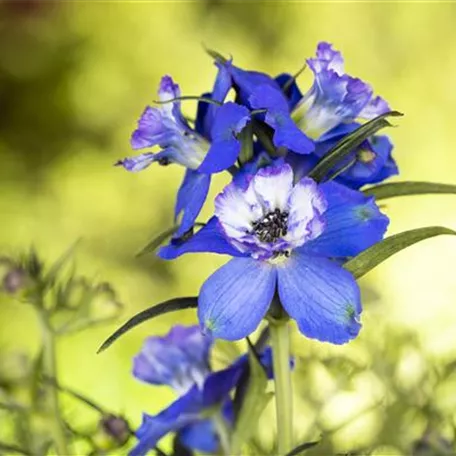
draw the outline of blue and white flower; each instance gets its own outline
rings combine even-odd
[[[372,87],[360,79],[347,75],[344,71],[344,63],[341,53],[334,50],[329,43],[321,42],[317,48],[316,57],[307,60],[308,65],[314,74],[314,82],[311,88],[293,109],[292,116],[302,131],[312,138],[317,139],[323,134],[329,131],[343,122],[353,122],[356,118],[371,119],[390,110],[388,104],[380,97],[374,97]]]
[[[340,265],[342,260],[355,255],[382,239],[388,224],[388,218],[381,214],[373,199],[333,182],[319,185],[307,176],[295,183],[291,166],[278,159],[273,165],[261,169],[240,184],[232,181],[216,199],[214,217],[186,243],[177,245],[172,243],[159,251],[161,258],[171,259],[188,252],[214,252],[235,257],[208,278],[202,287],[199,295],[198,312],[200,323],[205,331],[218,338],[233,340],[241,339],[253,332],[267,312],[276,291],[286,312],[296,321],[301,332],[307,337],[338,344],[344,343],[356,337],[361,327],[359,319],[361,311],[359,288],[353,276]]]
[[[185,120],[180,109],[180,101],[177,100],[157,107],[147,107],[138,122],[138,128],[132,133],[131,144],[133,149],[142,149],[158,146],[160,151],[156,153],[148,152],[118,161],[117,166],[123,166],[127,171],[136,172],[141,171],[155,162],[164,165],[176,163],[186,168],[185,176],[178,193],[175,209],[176,220],[182,213],[182,219],[175,237],[179,237],[191,229],[206,199],[210,184],[210,174],[229,168],[235,162],[240,150],[240,143],[236,136],[249,120],[249,112],[247,108],[231,103],[227,103],[216,110],[200,112],[197,124],[201,131],[192,129]],[[166,102],[180,97],[180,89],[169,76],[164,76],[161,81],[158,93],[160,101]],[[209,123],[205,122],[205,117],[210,114],[212,119]],[[219,157],[214,164],[214,156]]]

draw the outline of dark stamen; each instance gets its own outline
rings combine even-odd
[[[266,214],[263,219],[258,221],[253,224],[253,232],[261,242],[269,243],[273,243],[287,234],[288,230],[287,224],[288,222],[288,212],[283,212],[278,208]]]

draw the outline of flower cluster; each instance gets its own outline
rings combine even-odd
[[[218,71],[212,90],[199,97],[181,96],[179,87],[170,76],[163,76],[159,87],[157,107],[146,107],[130,140],[134,149],[155,149],[117,162],[128,171],[139,171],[156,162],[164,166],[175,162],[186,168],[184,179],[177,193],[174,228],[162,233],[145,250],[156,248],[169,238],[169,242],[158,250],[159,257],[168,261],[187,253],[208,252],[233,257],[204,282],[197,297],[172,299],[141,312],[118,329],[103,345],[103,349],[135,325],[166,312],[197,307],[199,327],[175,327],[166,337],[150,337],[134,363],[134,375],[145,382],[173,386],[180,398],[156,416],[145,415],[137,434],[139,441],[131,454],[139,456],[154,448],[161,437],[172,431],[185,450],[238,455],[244,442],[248,440],[248,428],[254,427],[268,399],[267,378],[274,378],[277,415],[277,452],[281,456],[301,453],[316,441],[293,448],[288,320],[292,319],[305,337],[335,344],[345,344],[360,334],[362,305],[357,279],[395,253],[428,237],[456,232],[444,227],[418,228],[383,239],[389,223],[375,199],[430,193],[456,193],[456,186],[423,182],[402,182],[374,185],[398,173],[389,138],[377,132],[390,124],[386,118],[399,115],[363,81],[345,73],[342,55],[323,41],[306,65],[313,75],[313,84],[302,92],[296,77],[286,73],[273,77],[261,72],[243,70],[214,51],[210,51]],[[215,338],[236,341],[246,337],[253,357],[242,356],[229,367],[214,373],[209,366],[209,352]],[[197,219],[207,198],[212,174],[228,171],[233,179],[213,201],[213,215],[203,223]],[[256,351],[248,338],[266,318],[262,348],[270,334],[272,350]],[[195,121],[189,121],[181,112],[182,100],[199,100]],[[235,402],[247,408],[244,415],[233,412]],[[243,396],[247,384],[253,388]],[[255,378],[255,367],[262,372]]]
[[[178,163],[187,169],[177,195],[175,215],[178,226],[169,244],[160,249],[159,257],[170,260],[189,252],[210,252],[233,256],[232,260],[213,274],[202,286],[198,301],[198,315],[202,329],[213,337],[236,341],[252,333],[266,314],[275,295],[286,313],[296,321],[301,332],[307,337],[338,344],[344,343],[356,337],[360,329],[361,306],[359,288],[352,274],[343,268],[344,262],[381,240],[388,226],[388,218],[381,213],[373,198],[359,191],[361,186],[381,181],[398,172],[391,154],[392,144],[386,136],[372,135],[364,138],[318,179],[312,177],[312,169],[338,145],[359,129],[362,120],[370,120],[389,112],[388,104],[366,83],[345,73],[341,54],[328,43],[319,43],[314,57],[306,60],[315,80],[307,92],[301,92],[295,77],[285,73],[274,78],[264,73],[239,69],[232,62],[212,52],[218,72],[212,91],[199,97],[196,119],[192,124],[181,112],[181,93],[178,85],[168,75],[162,78],[158,91],[159,105],[145,108],[130,142],[135,150],[158,146],[158,152],[149,151],[117,162],[128,171],[140,171],[155,162],[163,165]],[[211,175],[226,170],[233,175],[232,182],[216,197],[214,216],[195,234],[194,225],[208,194]],[[235,92],[235,101],[226,101],[229,91]]]

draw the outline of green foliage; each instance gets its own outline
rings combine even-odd
[[[240,454],[243,446],[254,434],[258,425],[258,421],[263,411],[274,394],[266,391],[268,380],[265,372],[253,348],[249,345],[249,379],[240,412],[237,418],[234,432],[232,437],[231,450],[233,454]]]
[[[355,278],[360,278],[374,268],[393,255],[418,242],[440,235],[456,235],[456,231],[443,227],[428,227],[410,230],[386,238],[362,252],[355,257],[349,260],[344,264],[344,268],[351,272]]]
[[[99,348],[98,353],[102,352],[108,348],[120,337],[135,327],[144,322],[155,318],[164,314],[197,307],[197,297],[185,297],[181,298],[175,298],[148,308],[135,315],[113,333]]]
[[[380,200],[394,197],[431,194],[456,194],[456,185],[445,184],[429,182],[421,182],[408,181],[404,182],[398,182],[375,185],[363,191],[366,196],[374,196],[377,201]]]
[[[388,117],[395,117],[402,116],[402,114],[396,111],[390,111],[375,118],[364,124],[351,133],[345,136],[326,154],[320,159],[313,169],[309,172],[309,176],[318,182],[322,180],[325,176],[330,171],[364,141],[382,129],[392,125],[385,119]]]

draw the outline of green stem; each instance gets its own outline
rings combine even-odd
[[[228,426],[220,410],[219,412],[215,413],[212,419],[213,422],[220,441],[221,449],[224,455],[229,456],[231,453],[230,435],[230,431]]]
[[[292,394],[290,360],[290,343],[289,330],[287,321],[281,320],[275,320],[270,322],[271,343],[273,354],[273,366],[275,386],[275,396],[277,421],[278,455],[283,456],[292,450],[293,446],[292,411]]]
[[[61,418],[58,389],[48,382],[44,382],[49,413],[49,423],[56,454],[60,456],[66,456],[70,454],[68,448],[64,424]],[[42,365],[42,373],[44,378],[57,379],[57,372],[55,346],[55,335],[48,321],[47,316],[43,310],[39,314],[42,333],[42,348],[43,352]]]

